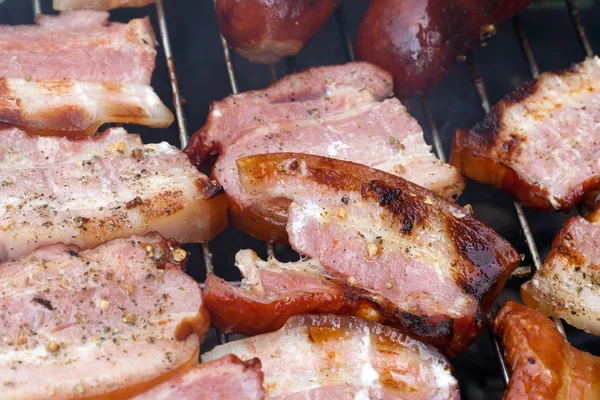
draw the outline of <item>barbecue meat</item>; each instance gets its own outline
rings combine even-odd
[[[12,79],[0,78],[0,123],[11,126],[16,126],[31,133],[47,136],[51,135],[71,137],[75,138],[95,134],[99,127],[106,123],[129,123],[159,128],[165,128],[171,125],[174,119],[172,112],[164,105],[149,85],[123,85],[108,83],[100,83],[65,81],[32,81],[25,79]]]
[[[244,362],[232,355],[228,355],[204,364],[200,364],[176,375],[154,388],[134,398],[134,400],[257,400],[262,400],[265,394],[262,387],[263,377],[260,360],[255,358]]]
[[[372,0],[363,17],[357,32],[356,45],[358,58],[379,65],[394,75],[395,88],[398,95],[411,95],[425,92],[446,76],[458,57],[463,55],[482,38],[495,32],[494,24],[498,24],[524,10],[531,0]]]
[[[51,80],[70,80],[88,82],[109,82],[117,84],[134,84],[149,85],[155,65],[156,51],[156,42],[149,18],[134,19],[126,24],[108,22],[109,14],[105,12],[81,11],[62,13],[58,16],[40,15],[36,17],[36,25],[0,26],[0,77],[46,81]]]
[[[405,399],[459,399],[458,385],[451,373],[451,366],[435,348],[423,344],[391,328],[352,317],[322,316],[307,315],[295,317],[289,320],[283,328],[276,332],[240,340],[219,346],[202,356],[204,360],[212,360],[231,353],[244,360],[258,357],[261,361],[264,374],[264,387],[268,399]]]
[[[600,297],[600,272],[597,267],[600,263],[600,220],[597,213],[592,213],[587,220],[579,216],[573,217],[567,221],[554,241],[551,252],[546,261],[529,282],[525,283],[521,289],[522,296],[526,304],[537,309],[547,315],[562,318],[569,323],[588,332],[600,336],[600,323],[598,319],[600,312],[600,305],[597,301]]]
[[[221,189],[191,165],[183,153],[167,143],[143,145],[138,135],[128,134],[123,128],[115,128],[95,137],[72,141],[65,138],[32,136],[16,129],[0,130],[0,260],[18,257],[44,245],[60,242],[71,243],[87,249],[114,238],[157,231],[166,237],[187,243],[209,240],[226,226],[226,201],[220,193]]]
[[[206,125],[194,134],[185,152],[193,161],[204,168],[216,159],[212,173],[228,194],[232,223],[259,239],[286,242],[285,224],[287,219],[284,208],[276,219],[256,224],[257,217],[242,212],[249,198],[240,184],[235,161],[240,157],[256,154],[289,151],[327,156],[356,162],[398,175],[451,199],[456,199],[464,187],[464,181],[456,169],[438,160],[424,140],[422,129],[397,99],[388,97],[393,95],[390,74],[368,63],[351,63],[344,65],[313,68],[284,78],[267,89],[234,95],[213,104]]]
[[[551,320],[534,310],[510,300],[500,311],[494,322],[494,333],[501,338],[506,360],[510,368],[510,381],[504,399],[509,400],[541,399],[570,400],[596,399],[600,397],[600,358],[578,350],[571,346],[557,329]]]
[[[543,211],[568,210],[587,193],[600,187],[600,126],[597,122],[600,111],[600,58],[591,58],[564,71],[543,73],[539,78],[521,86],[498,103],[483,121],[470,130],[458,129],[454,138],[452,153],[452,164],[461,169],[467,177],[493,185],[507,192],[524,205]]]
[[[269,268],[249,266],[257,271],[248,284],[259,278],[265,286],[264,294],[246,286],[222,298],[232,312],[220,312],[215,322],[231,331],[237,331],[235,305],[247,316],[266,310],[276,315],[261,316],[262,323],[256,325],[265,330],[278,328],[289,314],[308,311],[356,313],[356,301],[362,309],[359,315],[373,315],[425,341],[443,348],[450,354],[463,351],[483,329],[485,312],[518,262],[517,252],[493,231],[469,214],[467,210],[401,178],[357,164],[310,155],[284,153],[246,157],[238,161],[241,180],[248,193],[252,195],[254,212],[267,217],[285,203],[289,205],[287,230],[292,248],[316,262],[313,266],[273,266],[278,276],[270,283],[266,281]],[[207,299],[211,296],[210,280],[207,284]],[[213,295],[218,296],[226,291],[218,288]]]
[[[117,8],[134,7],[142,7],[154,3],[156,0],[53,0],[53,8],[56,10],[76,10],[83,9],[104,10],[108,10]]]
[[[274,63],[285,57],[296,55],[306,44],[325,24],[339,4],[341,0],[216,0],[216,13],[220,31],[234,49],[245,58],[255,63]]]
[[[173,242],[169,242],[156,233],[111,241],[91,250],[83,250],[58,244],[43,247],[17,260],[0,264],[0,373],[2,398],[25,399],[90,397],[101,395],[111,398],[128,398],[168,378],[176,372],[197,362],[199,347],[209,327],[208,315],[203,306],[201,291],[196,282],[182,271],[185,264],[185,253]]]

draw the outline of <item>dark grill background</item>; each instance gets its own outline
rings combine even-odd
[[[212,0],[166,0],[164,5],[181,92],[185,102],[184,109],[190,135],[205,123],[210,102],[226,97],[231,91],[215,17]],[[541,72],[554,69],[562,69],[584,58],[584,52],[564,2],[560,0],[533,1],[529,9],[519,16]],[[473,61],[483,80],[491,105],[519,84],[532,78],[512,20],[498,26],[498,33],[487,41],[487,46],[473,49]],[[458,127],[470,127],[484,117],[484,111],[466,62],[456,64],[449,77],[427,95],[447,156],[454,129]],[[500,366],[492,349],[489,334],[483,333],[476,343],[465,353],[452,360],[465,399],[500,399],[504,391]],[[506,238],[522,253],[528,255],[522,265],[531,265],[531,258],[510,198],[496,189],[469,181],[465,192],[459,200],[460,204],[471,204],[476,215]],[[332,18],[320,33],[295,59],[298,69],[319,65],[338,64],[350,61],[336,19]],[[265,244],[229,227],[211,243],[215,273],[230,280],[239,280],[240,276],[233,264],[234,254],[241,248],[253,248],[266,258]],[[543,260],[556,233],[568,215],[562,214],[549,215],[525,211]],[[234,54],[233,58],[240,91],[263,88],[271,83],[271,74],[266,66],[254,65]],[[0,0],[0,24],[27,24],[33,22],[33,8],[28,0]],[[578,4],[584,26],[594,50],[600,47],[600,1],[580,0]],[[172,92],[161,44],[152,85],[167,105],[172,105]],[[155,130],[138,127],[128,127],[131,132],[141,133],[145,142],[167,141],[180,146],[178,129],[175,122],[168,130]],[[369,2],[365,0],[343,0],[343,8],[350,34],[353,39],[362,14]],[[600,340],[566,326],[568,340],[580,349],[600,356]],[[125,21],[150,14],[158,37],[157,15],[153,5],[142,9],[113,11],[110,16],[116,21]],[[431,143],[431,135],[422,104],[415,99],[401,99],[424,128],[426,140]],[[199,245],[186,246],[193,253],[187,270],[201,282],[205,274]],[[517,298],[521,280],[513,279],[498,300],[501,305],[505,298]],[[277,247],[277,254],[280,259],[292,259],[296,257],[289,249]],[[278,77],[288,73],[287,64],[281,61],[277,66]],[[216,344],[216,335],[211,335],[202,349],[208,349]],[[51,13],[50,0],[42,0],[44,13]]]

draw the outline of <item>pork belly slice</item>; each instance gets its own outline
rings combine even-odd
[[[254,211],[268,218],[284,204],[289,205],[287,230],[292,248],[321,265],[314,274],[332,278],[337,282],[332,295],[343,293],[346,286],[352,286],[350,298],[361,289],[367,291],[367,299],[373,299],[372,312],[390,324],[439,347],[451,354],[464,350],[482,330],[486,311],[518,263],[518,254],[508,243],[462,208],[421,187],[396,176],[361,165],[312,155],[283,153],[245,157],[238,161],[240,180],[252,198]],[[312,292],[312,286],[301,283],[262,297],[264,302],[274,301],[281,292],[298,290],[302,303],[303,292]],[[252,310],[257,300],[238,291],[240,306]],[[295,302],[278,304],[273,313],[294,313]],[[224,323],[225,327],[235,332],[235,325]],[[316,292],[320,293],[324,288],[317,286]],[[325,306],[324,312],[333,312]],[[362,314],[370,314],[367,309]]]
[[[118,8],[135,7],[142,7],[154,3],[156,0],[53,0],[53,8],[56,10],[79,10],[83,9],[102,10],[109,10]]]
[[[261,370],[261,362],[256,358],[244,361],[233,355],[225,355],[224,357],[196,366],[180,373],[152,389],[134,398],[136,400],[260,400],[264,398],[265,393],[262,387],[263,379],[263,374]]]
[[[60,242],[75,244],[83,248],[93,247],[110,239],[155,231],[183,243],[208,241],[226,226],[226,202],[220,188],[192,166],[182,152],[167,143],[143,144],[138,135],[127,133],[123,128],[114,128],[94,137],[74,141],[64,138],[34,136],[15,129],[0,130],[0,260],[18,257],[44,245]]]
[[[500,311],[494,322],[493,332],[501,338],[506,360],[510,368],[510,379],[504,399],[508,400],[543,399],[570,400],[585,399],[596,399],[600,397],[600,358],[576,349],[568,343],[550,319],[532,309],[510,300]]]
[[[274,399],[459,399],[459,391],[457,382],[451,373],[451,366],[435,348],[419,342],[394,329],[354,317],[325,315],[307,315],[293,317],[278,331],[224,344],[201,356],[203,360],[212,360],[232,353],[244,361],[256,357],[261,360],[267,399]]]
[[[166,129],[173,121],[173,114],[162,102],[150,86],[136,84],[124,85],[109,83],[97,83],[66,81],[32,81],[25,79],[10,79],[0,78],[0,123],[21,128],[35,134],[79,137],[95,134],[99,127],[106,123],[128,123]]]
[[[243,230],[260,239],[281,242],[287,242],[285,231],[286,217],[285,211],[277,220],[264,221],[263,226],[258,225],[241,211],[250,199],[239,181],[235,161],[240,157],[264,153],[293,152],[319,155],[356,162],[397,175],[430,189],[450,199],[456,199],[464,187],[463,178],[455,168],[438,160],[424,140],[422,129],[397,98],[388,98],[393,95],[391,76],[386,72],[368,63],[350,63],[345,65],[313,68],[284,78],[267,89],[234,95],[213,104],[206,125],[195,133],[185,151],[195,163],[205,167],[215,160],[212,174],[225,189],[229,199],[232,222]]]
[[[33,81],[66,80],[89,82],[109,82],[119,84],[134,84],[149,85],[155,65],[156,52],[155,48],[157,44],[149,18],[134,19],[125,24],[109,22],[109,14],[105,12],[87,11],[61,13],[59,16],[42,15],[36,16],[36,25],[22,25],[18,26],[0,25],[0,77],[19,79],[26,78]]]
[[[507,192],[525,206],[544,211],[569,210],[589,191],[600,188],[600,126],[597,122],[600,111],[600,58],[593,57],[564,71],[543,73],[538,79],[524,84],[508,95],[496,105],[483,121],[470,130],[458,129],[453,140],[451,163],[462,171],[469,178],[493,185]]]
[[[543,265],[534,275],[531,280],[521,286],[521,295],[526,304],[537,309],[546,315],[561,318],[570,324],[593,334],[600,336],[600,281],[600,210],[589,215],[587,220],[580,216],[569,218],[554,240],[550,254]]]
[[[196,363],[200,344],[209,328],[209,318],[203,304],[201,291],[197,283],[183,272],[186,253],[172,241],[168,241],[156,234],[114,240],[93,249],[80,251],[77,247],[58,244],[46,246],[16,260],[0,264],[0,376],[3,398],[19,399],[91,397],[101,395],[113,398],[127,398],[167,379],[178,371]]]

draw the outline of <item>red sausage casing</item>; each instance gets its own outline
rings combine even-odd
[[[285,57],[297,54],[305,45],[324,25],[339,4],[340,0],[217,0],[216,5],[217,20],[222,34],[233,48],[244,57],[255,63],[273,63]]]
[[[507,19],[525,9],[531,0],[372,0],[363,17],[357,33],[356,46],[357,54],[359,58],[376,64],[393,74],[396,95],[410,95],[424,92],[440,81],[445,77],[457,58],[478,42],[482,36],[487,36],[495,31],[494,25]]]

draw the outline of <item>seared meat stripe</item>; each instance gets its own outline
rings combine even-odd
[[[518,263],[518,254],[508,243],[462,208],[417,185],[390,174],[353,163],[304,154],[283,153],[245,157],[238,161],[241,182],[252,199],[251,212],[267,220],[285,206],[289,215],[287,230],[292,248],[309,257],[308,263],[264,265],[247,255],[238,259],[247,280],[242,288],[231,287],[214,277],[209,277],[206,284],[206,300],[217,326],[228,332],[254,334],[276,329],[291,315],[305,312],[344,313],[357,314],[395,326],[425,341],[444,348],[450,355],[462,351],[478,336],[484,326],[485,313]]]

